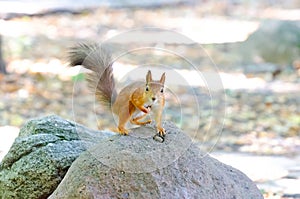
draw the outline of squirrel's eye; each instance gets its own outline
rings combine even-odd
[[[145,90],[148,92],[149,91],[149,87],[147,85]]]
[[[164,88],[161,88],[160,92],[163,93],[164,92]]]

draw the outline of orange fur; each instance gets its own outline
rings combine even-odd
[[[90,86],[96,93],[97,98],[101,104],[107,107],[111,107],[113,112],[118,116],[119,122],[117,130],[120,134],[127,135],[128,131],[125,127],[129,120],[132,124],[141,125],[149,124],[152,120],[141,121],[151,112],[153,112],[157,127],[158,133],[162,136],[166,133],[161,122],[162,118],[162,114],[165,102],[164,90],[165,76],[164,72],[159,80],[153,80],[152,77],[151,71],[148,71],[146,78],[146,82],[135,82],[125,87],[117,94],[115,88],[115,84],[112,71],[112,61],[111,56],[105,48],[96,44],[82,44],[71,49],[69,58],[70,58],[70,66],[80,65],[92,71],[92,73],[88,75],[88,81]]]

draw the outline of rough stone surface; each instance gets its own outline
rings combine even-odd
[[[62,119],[56,116],[50,116],[31,120],[21,129],[19,134],[8,153],[4,158],[0,165],[0,198],[47,198],[55,189],[63,178],[73,161],[84,151],[95,143],[108,135],[104,133],[95,132],[77,124]]]
[[[49,199],[98,198],[188,198],[219,199],[258,199],[263,198],[256,186],[248,177],[238,170],[230,166],[224,164],[206,154],[201,154],[200,150],[193,144],[189,138],[171,123],[164,123],[167,134],[163,143],[158,142],[152,139],[156,131],[150,126],[141,127],[136,129],[128,136],[120,136],[118,135],[103,139],[98,144],[84,152],[77,158],[68,171],[65,177]]]

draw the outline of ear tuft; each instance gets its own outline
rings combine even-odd
[[[163,73],[161,77],[160,82],[163,86],[165,82],[165,73]]]
[[[147,84],[152,81],[152,75],[150,70],[149,70],[146,76],[146,82]]]

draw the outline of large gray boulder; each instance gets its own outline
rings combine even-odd
[[[31,120],[21,129],[19,134],[8,153],[4,158],[0,165],[0,198],[47,198],[56,188],[66,173],[68,169],[75,159],[87,148],[92,146],[103,138],[109,135],[93,131],[74,123],[55,116],[49,116],[43,118]]]
[[[167,133],[163,143],[153,139],[155,128],[151,125],[137,128],[128,136],[113,135],[113,133],[93,131],[72,122],[64,120],[56,116],[51,116],[29,121],[21,130],[19,136],[1,163],[0,168],[0,198],[46,198],[53,192],[50,198],[184,198],[263,198],[254,183],[241,172],[214,159],[200,151],[184,133],[171,123],[164,123]]]
[[[80,155],[71,166],[63,180],[58,187],[50,197],[50,199],[99,198],[166,198],[170,199],[175,198],[232,199],[258,199],[263,198],[256,186],[248,177],[238,170],[230,166],[224,164],[206,154],[202,154],[197,146],[193,144],[189,137],[182,132],[170,122],[164,124],[167,134],[163,143],[158,142],[152,139],[155,132],[154,128],[150,126],[140,127],[136,129],[128,136],[113,136],[103,139],[93,147],[89,149]]]

